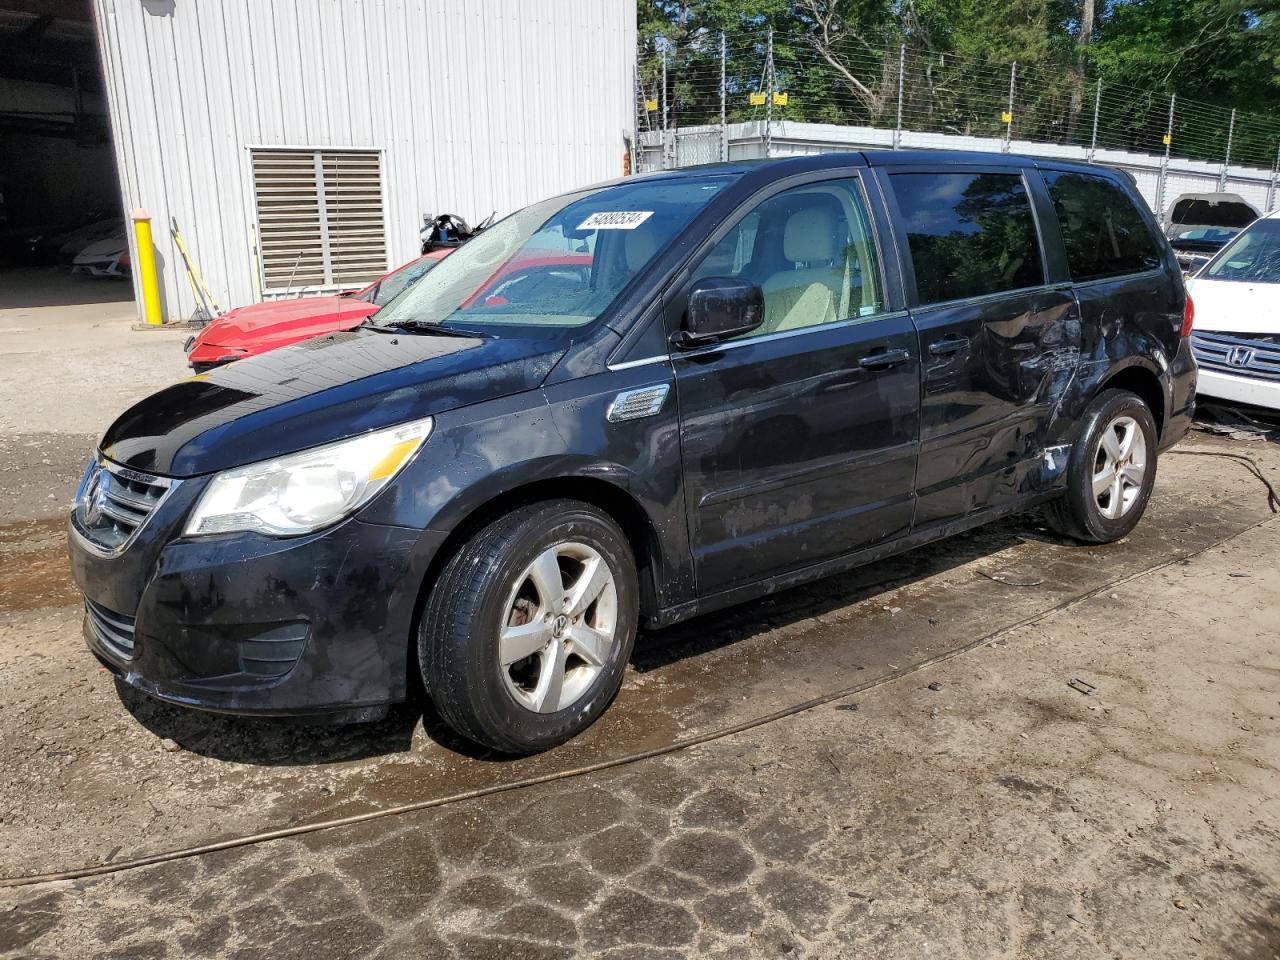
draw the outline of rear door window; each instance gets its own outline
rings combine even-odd
[[[1046,171],[1044,177],[1060,224],[1072,280],[1079,282],[1144,272],[1160,267],[1162,260],[1160,249],[1146,221],[1129,195],[1110,179],[1089,174]]]
[[[890,178],[909,245],[920,304],[938,303],[1039,286],[1045,282],[1043,261],[1031,202],[1020,173],[974,173],[895,173]]]

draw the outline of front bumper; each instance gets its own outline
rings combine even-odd
[[[249,355],[248,351],[242,348],[227,347],[201,342],[196,335],[184,345],[184,349],[188,356],[188,364],[198,373],[205,372],[216,367],[224,365]]]
[[[410,637],[418,590],[434,547],[435,534],[349,519],[331,529],[301,538],[277,539],[245,534],[170,542],[149,524],[123,553],[115,557],[100,556],[73,525],[69,536],[72,575],[86,596],[85,637],[92,652],[124,681],[157,698],[186,706],[220,712],[269,715],[301,715],[340,712],[397,702],[405,698]],[[168,536],[175,536],[181,516],[169,519]]]
[[[1198,391],[1202,396],[1237,403],[1280,410],[1280,381],[1268,380],[1245,376],[1236,376],[1201,368],[1199,379]]]
[[[121,278],[130,275],[117,259],[74,263],[72,267],[72,274],[86,273],[93,277],[108,278]]]

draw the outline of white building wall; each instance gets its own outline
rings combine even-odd
[[[167,226],[176,217],[184,242],[221,308],[255,299],[255,268],[251,249],[254,214],[248,146],[380,148],[387,217],[389,267],[415,255],[422,214],[457,213],[474,223],[496,210],[500,216],[541,198],[622,174],[624,142],[634,125],[631,91],[636,43],[635,0],[93,0],[125,207],[143,207],[152,215],[166,318],[185,319],[197,306]]]

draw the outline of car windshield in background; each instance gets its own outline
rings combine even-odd
[[[1223,244],[1240,232],[1238,228],[1214,227],[1197,226],[1173,231],[1170,240],[1175,244],[1180,242],[1189,243]]]
[[[1280,283],[1280,219],[1273,218],[1257,221],[1233,240],[1209,265],[1202,276],[1215,280],[1272,283]]]
[[[440,262],[425,256],[408,264],[387,276],[373,287],[356,297],[380,307],[387,305]]]
[[[627,284],[732,179],[723,175],[627,183],[550,199],[517,212],[463,245],[376,315],[375,326],[424,324],[518,336],[553,337],[587,326],[603,314]]]

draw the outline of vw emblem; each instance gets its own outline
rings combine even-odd
[[[1255,355],[1255,351],[1250,348],[1242,346],[1233,346],[1228,351],[1226,355],[1226,360],[1228,364],[1234,367],[1246,367],[1250,365],[1254,359]]]
[[[105,497],[102,481],[102,471],[99,467],[94,473],[86,487],[82,498],[83,510],[83,518],[86,525],[91,526],[95,525],[101,520],[102,514],[101,508]]]

